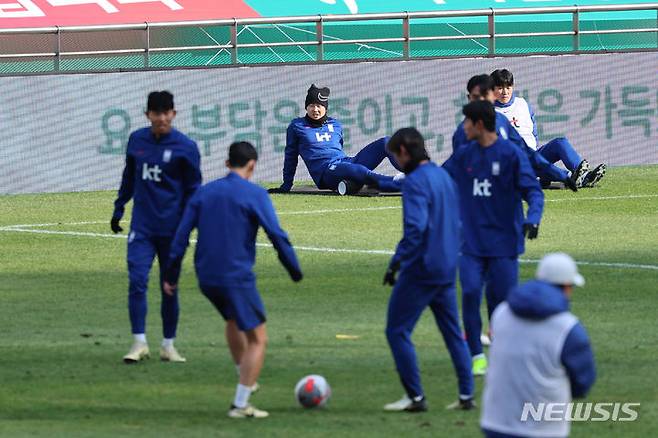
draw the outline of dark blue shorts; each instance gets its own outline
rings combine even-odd
[[[220,313],[225,320],[235,320],[240,330],[244,331],[248,331],[252,330],[266,321],[265,309],[260,296],[254,284],[247,286],[210,286],[200,285],[202,292]]]

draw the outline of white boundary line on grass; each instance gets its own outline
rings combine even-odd
[[[116,238],[125,239],[128,237],[124,234],[93,233],[89,232],[61,231],[51,230],[19,228],[14,227],[1,227],[0,231],[11,232],[17,232],[52,235],[60,235],[84,237]],[[392,255],[395,253],[390,250],[375,250],[321,247],[298,246],[294,245],[295,249],[305,251],[332,253],[374,254],[377,255]],[[577,261],[578,264],[586,266],[596,266],[629,269],[653,270],[658,271],[658,265],[623,263],[603,262],[581,261]],[[520,259],[520,263],[538,263],[539,259]],[[272,244],[261,243],[257,243],[257,247],[266,247],[271,248]],[[191,240],[192,244],[197,241]],[[68,225],[66,224],[56,224],[59,225]]]
[[[294,215],[303,215],[352,212],[379,211],[386,210],[395,210],[403,208],[399,205],[393,206],[368,207],[356,208],[328,209],[297,211],[287,211],[277,212],[277,216]],[[576,201],[628,199],[657,198],[658,194],[632,195],[618,196],[596,197],[580,197],[576,196],[571,198],[549,199],[544,202],[571,202]],[[0,230],[21,229],[39,227],[44,227],[64,225],[87,225],[108,223],[108,221],[84,221],[82,222],[57,223],[20,224],[14,225],[1,226]]]

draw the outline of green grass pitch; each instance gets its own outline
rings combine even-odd
[[[291,283],[271,248],[259,247],[257,264],[258,284],[268,311],[269,346],[259,392],[251,398],[255,405],[271,411],[270,419],[242,422],[225,417],[236,386],[236,374],[223,338],[223,322],[198,291],[188,251],[181,281],[181,314],[177,346],[188,359],[188,364],[164,364],[153,358],[135,366],[124,365],[121,360],[131,343],[127,309],[126,240],[110,236],[109,225],[114,192],[0,196],[0,437],[233,436],[362,436],[479,436],[479,412],[451,412],[443,408],[457,396],[456,380],[446,349],[429,313],[425,312],[414,335],[430,412],[416,415],[383,413],[381,407],[403,394],[383,332],[389,288],[381,286],[382,275],[401,232],[400,198],[377,198],[277,195],[273,197],[281,221],[296,247],[306,277],[300,285]],[[600,188],[579,191],[547,191],[544,217],[538,241],[529,242],[520,270],[523,281],[530,278],[542,253],[564,250],[579,260],[588,285],[575,293],[572,308],[591,335],[598,366],[598,380],[586,401],[641,402],[637,422],[586,422],[572,425],[573,437],[650,437],[658,430],[658,388],[654,371],[658,355],[658,166],[611,169]],[[313,372],[326,376],[334,391],[327,410],[304,410],[294,403],[293,388],[298,379]],[[161,339],[157,277],[151,277],[147,334],[153,353]],[[357,340],[338,340],[336,334],[358,335]],[[476,379],[479,400],[484,381]],[[337,253],[326,248],[354,250]]]

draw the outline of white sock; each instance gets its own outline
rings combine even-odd
[[[164,338],[162,342],[162,347],[164,348],[168,348],[173,347],[174,339],[175,338]]]
[[[238,378],[240,375],[240,366],[239,364],[235,364],[235,367]]]
[[[141,334],[133,334],[134,338],[135,341],[138,342],[146,343],[146,337],[144,333],[139,333]]]
[[[239,408],[243,408],[247,406],[249,398],[251,394],[251,390],[249,386],[238,384],[236,390],[236,392],[234,400],[233,405]]]
[[[482,353],[472,356],[472,360],[474,361],[478,359],[485,358],[486,358],[485,354],[483,353]]]

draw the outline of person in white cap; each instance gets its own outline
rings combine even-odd
[[[536,272],[536,279],[526,282],[510,292],[506,301],[500,304],[492,315],[491,324],[495,335],[491,346],[489,367],[485,383],[482,412],[480,424],[485,435],[489,438],[518,437],[565,437],[569,435],[570,427],[568,409],[572,399],[584,397],[593,385],[596,378],[595,362],[587,333],[576,317],[569,310],[569,300],[575,286],[583,286],[585,281],[572,258],[565,253],[553,253],[545,256],[540,262]]]

